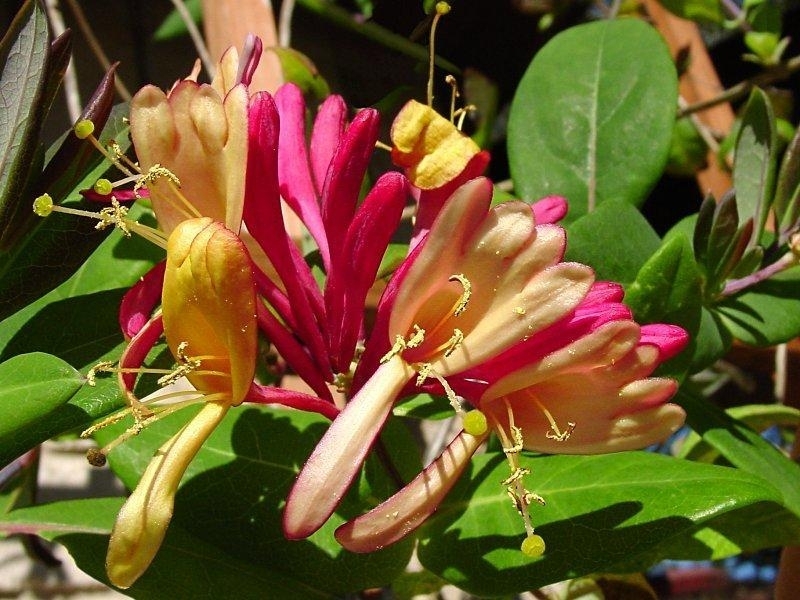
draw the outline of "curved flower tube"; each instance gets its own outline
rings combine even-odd
[[[148,567],[161,543],[172,515],[175,492],[186,468],[201,446],[231,407],[240,404],[248,394],[254,374],[257,345],[256,305],[255,286],[247,253],[238,237],[222,225],[207,218],[184,221],[175,228],[168,242],[161,317],[168,345],[180,364],[175,374],[186,375],[205,405],[192,420],[157,451],[136,488],[121,509],[111,535],[106,565],[110,581],[120,587],[129,587]],[[139,410],[150,410],[139,402]]]
[[[665,439],[683,424],[685,413],[678,405],[666,403],[678,386],[672,379],[648,377],[655,367],[681,350],[688,340],[683,329],[668,325],[637,326],[620,303],[622,296],[621,288],[612,284],[598,284],[573,315],[525,342],[529,363],[501,377],[472,402],[481,410],[500,437],[512,468],[512,476],[520,475],[506,490],[515,500],[531,535],[533,531],[527,512],[529,504],[540,499],[523,488],[517,455],[523,448],[539,452],[582,454],[604,453],[640,448]],[[340,544],[353,552],[369,552],[396,542],[422,524],[435,510],[456,482],[475,452],[488,436],[488,432],[470,433],[462,430],[440,456],[409,484],[375,508],[338,528],[335,535]],[[482,367],[487,374],[492,371],[491,361]],[[569,430],[560,430],[558,423],[566,424]]]
[[[365,367],[370,376],[328,430],[301,471],[288,499],[284,514],[284,531],[289,538],[304,538],[318,529],[335,509],[361,465],[387,417],[400,391],[416,374],[418,386],[430,377],[448,388],[445,378],[481,365],[572,313],[590,289],[594,273],[584,265],[561,262],[565,244],[564,230],[553,225],[535,226],[532,208],[522,203],[508,203],[489,210],[492,190],[490,181],[480,178],[463,185],[444,207],[424,243],[409,257],[382,298],[375,329],[355,376]],[[376,353],[385,352],[373,373]],[[456,406],[455,394],[449,394]]]

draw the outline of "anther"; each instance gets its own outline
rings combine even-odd
[[[406,348],[415,348],[424,342],[426,331],[415,324],[413,327],[414,331],[412,335],[406,343]]]
[[[472,293],[471,287],[471,283],[464,274],[455,274],[450,277],[448,281],[457,281],[463,286],[463,291],[454,309],[454,315],[457,316],[461,315],[466,309]]]
[[[484,413],[478,409],[474,409],[464,413],[462,420],[462,425],[465,432],[475,437],[479,437],[485,435],[488,429],[488,425],[486,417]]]
[[[106,465],[107,459],[106,454],[102,450],[95,448],[88,450],[86,454],[87,459],[90,465],[97,467],[102,467]]]
[[[85,119],[77,122],[73,129],[76,136],[80,139],[85,139],[92,135],[95,129],[94,123],[91,120]]]
[[[90,368],[86,376],[87,384],[92,387],[96,386],[96,378],[99,373],[106,373],[113,372],[115,363],[112,361],[102,361]]]
[[[512,473],[512,474],[501,482],[501,485],[510,486],[516,482],[519,481],[531,472],[529,469],[522,467],[517,467]]]
[[[453,335],[447,343],[447,347],[444,352],[444,357],[448,357],[454,353],[462,344],[464,339],[464,333],[459,329],[455,327]]]
[[[133,188],[134,194],[137,198],[140,198],[139,191],[142,187],[149,183],[153,183],[159,178],[163,177],[167,179],[180,189],[181,185],[179,178],[167,168],[157,163],[156,163],[144,174],[139,178]]]
[[[416,382],[416,386],[421,386],[427,378],[431,377],[437,380],[443,388],[448,399],[456,414],[460,415],[464,414],[463,406],[461,401],[446,379],[436,372],[431,363],[422,363],[418,369],[418,376]]]
[[[530,534],[523,541],[520,548],[523,554],[531,558],[536,558],[541,556],[544,554],[546,546],[542,537],[536,534]]]
[[[93,190],[97,193],[101,195],[106,196],[112,193],[113,189],[113,184],[107,179],[102,178],[97,180],[93,186]]]
[[[576,423],[572,422],[568,422],[567,427],[563,432],[558,429],[554,423],[551,430],[546,433],[546,438],[554,440],[558,442],[562,442],[567,441],[570,437],[576,426]]]
[[[510,427],[514,445],[509,447],[504,447],[503,450],[506,455],[518,454],[522,451],[524,444],[524,440],[521,428],[511,425]]]

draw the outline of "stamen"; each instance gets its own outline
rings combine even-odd
[[[526,475],[530,474],[530,469],[520,467],[516,467],[512,472],[512,474],[501,482],[501,485],[506,486],[510,486],[515,483],[519,481]],[[522,499],[524,500],[524,496]]]
[[[464,338],[463,332],[459,329],[455,327],[453,335],[447,343],[447,347],[444,353],[444,357],[448,357],[460,347],[463,342]]]
[[[145,184],[153,183],[158,179],[162,177],[167,179],[180,189],[181,184],[179,178],[168,169],[157,163],[149,169],[147,173],[142,175],[137,181],[133,189],[134,195],[138,198],[140,198],[139,191]]]
[[[455,111],[454,118],[458,116],[458,122],[454,124],[459,131],[463,131],[464,120],[468,114],[477,110],[477,106],[469,104]]]
[[[102,361],[89,369],[86,376],[87,384],[91,387],[96,387],[96,378],[97,374],[114,372],[114,367],[115,363],[112,361]]]
[[[441,384],[450,403],[453,408],[458,415],[464,415],[464,411],[462,402],[446,380],[446,379],[435,371],[431,363],[423,363],[418,370],[418,376],[416,382],[416,386],[421,386],[428,377],[434,378]]]
[[[406,349],[412,349],[417,347],[424,342],[426,331],[415,324],[413,327],[414,331],[408,340],[399,335],[399,334],[395,336],[395,341],[392,347],[380,360],[381,364],[388,362],[393,357],[401,353]]]
[[[112,196],[111,206],[106,207],[97,212],[94,212],[62,206],[54,204],[51,196],[45,193],[34,200],[33,205],[33,212],[43,218],[49,216],[53,211],[98,220],[95,229],[102,230],[110,226],[118,228],[126,237],[130,237],[132,232],[136,233],[145,239],[165,249],[167,239],[164,233],[151,227],[141,224],[134,220],[127,217],[129,209],[121,204]]]
[[[471,287],[471,283],[464,274],[455,274],[450,277],[448,281],[458,281],[462,286],[464,291],[456,304],[453,315],[457,316],[461,315],[466,309],[472,293]]]
[[[427,102],[428,106],[432,107],[433,101],[433,79],[434,71],[435,49],[435,35],[437,26],[439,21],[442,16],[450,12],[451,7],[446,1],[438,1],[435,6],[436,13],[432,21],[429,48],[429,73],[427,89]]]
[[[92,121],[88,120],[82,120],[75,124],[73,131],[78,138],[83,140],[87,140],[105,157],[121,171],[127,175],[132,175],[133,173],[125,164],[132,164],[124,155],[118,145],[111,139],[112,152],[106,149],[93,134],[95,127]]]
[[[453,75],[449,74],[445,77],[445,81],[451,88],[451,96],[450,119],[453,123],[456,115],[455,103],[458,97],[460,96],[456,79]]]
[[[546,434],[546,438],[561,442],[567,441],[576,427],[576,423],[572,422],[568,422],[565,430],[561,431],[552,415],[542,403],[538,399],[533,398],[534,401],[544,413],[550,424],[551,428]]]

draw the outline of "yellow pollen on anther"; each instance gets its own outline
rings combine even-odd
[[[518,306],[514,308],[515,315],[516,314],[522,316],[526,315],[526,310],[523,306]]]
[[[446,349],[443,356],[448,357],[454,353],[462,344],[464,339],[464,333],[459,329],[455,327],[453,335],[447,343]]]
[[[554,418],[544,405],[538,400],[538,399],[533,398],[534,401],[541,410],[547,419],[550,425],[550,430],[547,431],[546,438],[561,442],[567,441],[570,437],[576,426],[576,423],[572,422],[568,422],[565,430],[563,431],[559,428]]]
[[[457,281],[463,286],[463,291],[458,301],[455,306],[453,315],[457,316],[461,315],[466,309],[472,294],[471,282],[462,274],[455,274],[450,277],[448,281]]]
[[[172,182],[176,187],[180,188],[181,184],[179,178],[167,168],[157,163],[152,166],[148,171],[139,178],[133,188],[134,194],[137,198],[140,198],[139,191],[145,184],[153,183],[160,178],[165,178]]]
[[[91,387],[96,387],[96,378],[99,373],[108,373],[113,372],[115,363],[112,361],[101,361],[89,369],[86,376],[87,384]]]
[[[443,388],[448,399],[455,412],[459,415],[463,415],[464,411],[462,403],[458,396],[449,384],[446,379],[434,370],[432,363],[424,363],[418,366],[417,371],[418,375],[416,381],[416,386],[421,386],[429,377],[438,381]]]
[[[393,357],[401,353],[406,349],[412,349],[417,347],[424,342],[426,331],[415,324],[413,327],[413,332],[408,340],[399,334],[395,336],[395,341],[391,348],[379,361],[382,364],[387,362]]]
[[[424,342],[425,336],[426,331],[415,324],[413,327],[414,331],[413,333],[406,343],[406,348],[415,348]]]

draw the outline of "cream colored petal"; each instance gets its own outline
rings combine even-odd
[[[242,224],[243,209],[246,183],[245,178],[248,156],[248,106],[249,102],[247,88],[242,85],[238,85],[229,92],[224,101],[225,116],[228,123],[228,134],[224,151],[225,156],[224,160],[226,172],[226,184],[225,193],[226,201],[225,224],[231,230],[238,233]]]
[[[175,493],[188,465],[206,440],[228,411],[229,405],[210,402],[206,404],[189,423],[158,450],[145,471],[136,488],[121,509],[111,535],[106,561],[106,570],[111,582],[121,588],[130,587],[144,572],[149,566],[161,545],[173,513]]]

